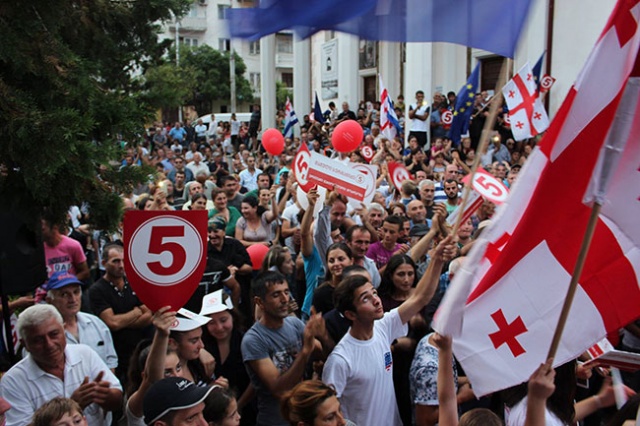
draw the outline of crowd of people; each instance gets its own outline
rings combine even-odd
[[[285,150],[278,157],[266,153],[258,141],[262,125],[259,106],[254,108],[250,123],[230,122],[154,124],[139,143],[126,145],[121,167],[153,166],[156,178],[122,195],[124,210],[205,210],[208,215],[207,267],[199,286],[184,307],[201,321],[184,317],[167,307],[152,312],[136,295],[125,276],[122,227],[112,233],[87,226],[88,207],[80,202],[70,208],[66,224],[44,217],[42,227],[49,280],[33,294],[11,300],[9,308],[19,314],[16,327],[24,349],[24,357],[0,378],[1,404],[8,425],[119,424],[165,426],[196,425],[381,425],[574,425],[618,425],[635,418],[640,398],[634,396],[616,413],[613,386],[605,371],[585,369],[577,359],[553,369],[550,360],[540,365],[528,382],[478,400],[453,353],[451,338],[434,332],[430,326],[436,309],[481,232],[491,223],[496,205],[487,200],[454,232],[446,218],[462,203],[462,181],[478,155],[482,167],[511,188],[537,141],[513,141],[507,119],[500,113],[484,152],[476,152],[492,98],[485,92],[476,94],[471,125],[458,146],[451,141],[445,112],[455,109],[456,93],[435,93],[430,104],[420,90],[406,110],[402,96],[395,103],[400,129],[391,141],[380,133],[380,103],[361,102],[355,112],[345,101],[339,111],[333,102],[320,120],[311,113],[301,119],[299,136],[285,139]],[[293,173],[293,158],[303,144],[313,151],[348,164],[367,162],[361,148],[368,145],[375,155],[368,161],[379,169],[372,203],[356,203],[334,190],[301,190]],[[334,151],[331,142],[332,129],[343,120],[357,120],[365,133],[360,149],[347,154]],[[640,353],[640,322],[621,330],[621,348]],[[396,189],[389,175],[389,162],[402,163],[412,175]],[[253,262],[248,252],[257,244],[269,247],[260,265]],[[624,376],[629,396],[640,388],[636,374]],[[283,131],[286,116],[279,110],[275,125]]]

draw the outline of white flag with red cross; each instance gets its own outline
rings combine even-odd
[[[535,79],[528,63],[503,87],[502,91],[509,111],[509,115],[511,123],[511,130],[514,136],[515,140],[520,141],[536,135],[547,129],[549,125],[549,119],[539,96]]]
[[[476,395],[480,396],[524,382],[546,357],[554,333],[592,208],[590,202],[594,199],[603,205],[554,363],[560,365],[576,357],[613,330],[617,330],[640,316],[640,226],[640,62],[638,58],[639,40],[640,0],[619,0],[604,31],[544,137],[521,171],[517,185],[494,219],[494,224],[484,232],[454,280],[436,316],[435,329],[444,334],[454,334],[454,352],[471,381]]]

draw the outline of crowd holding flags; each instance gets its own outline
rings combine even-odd
[[[638,167],[640,163],[640,68],[638,64],[639,26],[627,27],[628,17],[640,22],[640,9],[620,0],[615,8],[609,22],[546,134],[527,162],[508,201],[493,219],[494,225],[484,232],[449,289],[437,315],[435,327],[439,332],[454,335],[454,352],[469,377],[476,395],[480,396],[526,381],[532,372],[546,357],[581,244],[592,210],[590,201],[594,200],[602,206],[566,327],[571,333],[564,333],[553,364],[559,365],[575,358],[611,331],[617,330],[640,316],[639,266],[640,262],[640,230],[636,223],[640,215]]]
[[[501,89],[509,111],[508,121],[516,141],[547,132],[528,160],[509,199],[493,218],[493,225],[484,231],[448,291],[437,314],[434,328],[443,334],[454,335],[454,352],[472,383],[477,397],[526,381],[536,367],[545,360],[576,262],[577,256],[594,203],[602,205],[585,265],[578,278],[578,290],[566,326],[573,331],[562,339],[553,364],[557,366],[575,358],[609,333],[640,317],[640,230],[636,223],[640,215],[638,167],[640,155],[640,63],[638,59],[640,8],[628,1],[618,0],[609,22],[551,125],[540,96],[549,90],[555,79],[542,73],[544,52],[532,70],[528,63]],[[410,41],[443,41],[466,45],[513,57],[514,49],[531,1],[489,0],[404,0],[391,3],[380,0],[355,0],[346,8],[336,0],[301,5],[292,0],[275,0],[262,7],[230,10],[230,27],[233,37],[257,38],[290,27],[303,37],[327,29],[348,32],[369,40]],[[479,63],[458,94],[449,136],[457,146],[469,126],[475,95],[479,90]],[[380,78],[382,135],[389,138],[396,137],[393,105]],[[392,183],[397,186],[408,172],[392,165]],[[316,94],[314,112],[315,121],[325,122]],[[324,8],[340,12],[332,15],[320,13]],[[470,25],[470,17],[484,25]],[[631,15],[636,25],[628,25]],[[495,31],[507,31],[502,37]]]
[[[293,137],[293,131],[294,125],[298,123],[298,120],[289,98],[287,96],[285,106],[285,127],[283,132],[284,136],[289,138]]]

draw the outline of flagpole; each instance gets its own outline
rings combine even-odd
[[[478,146],[476,150],[476,155],[471,169],[469,181],[464,186],[462,202],[459,207],[460,212],[463,212],[468,202],[474,177],[480,164],[483,152],[488,145],[490,132],[493,128],[497,118],[498,110],[502,96],[502,87],[506,84],[508,71],[511,67],[512,60],[506,57],[503,62],[499,78],[497,82],[494,97],[497,102],[491,102],[490,105],[489,115],[486,120],[481,134],[481,138]],[[456,236],[462,220],[463,215],[460,214],[457,219],[452,232],[452,235]]]
[[[562,309],[551,344],[548,354],[545,359],[554,358],[557,351],[568,316],[575,294],[580,276],[582,272],[597,223],[601,208],[601,204],[594,202],[594,203],[580,249],[580,251],[573,272],[565,300]]]

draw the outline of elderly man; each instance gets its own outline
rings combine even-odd
[[[118,358],[114,348],[112,336],[106,324],[97,317],[80,311],[81,307],[82,289],[83,282],[79,281],[74,274],[66,272],[56,272],[49,280],[46,285],[47,293],[46,299],[48,303],[54,306],[63,317],[65,334],[68,342],[74,344],[85,344],[94,350],[111,370],[115,371],[118,364]]]
[[[111,425],[111,414],[105,416],[105,412],[119,408],[122,402],[122,389],[119,382],[95,351],[85,345],[67,345],[62,316],[53,306],[40,304],[27,308],[19,317],[17,327],[22,343],[30,354],[14,366],[3,376],[0,385],[2,396],[12,407],[6,414],[6,426],[20,426],[29,424],[36,409],[57,396],[69,397],[80,404],[90,426]]]

